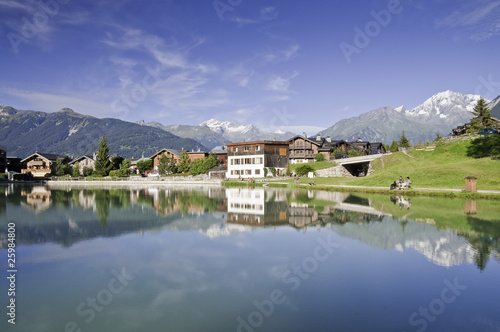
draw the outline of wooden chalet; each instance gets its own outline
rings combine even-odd
[[[225,146],[215,146],[210,152],[211,154],[215,154],[219,163],[220,164],[227,165],[228,161],[228,152]]]
[[[383,143],[379,142],[373,142],[375,143],[370,143],[370,152],[371,154],[378,153],[382,154],[387,152]]]
[[[345,153],[347,150],[346,142],[342,140],[332,140],[329,136],[325,138],[318,135],[315,137],[307,137],[305,133],[302,135],[298,135],[288,140],[289,146],[289,160],[291,164],[300,163],[305,163],[314,161],[314,156],[319,153],[323,154],[326,160],[334,160],[334,151],[339,150]]]
[[[372,148],[371,145],[371,143],[367,141],[363,141],[360,139],[356,140],[358,141],[352,142],[348,142],[347,144],[348,150],[352,149],[356,150],[362,155],[368,155]]]
[[[58,155],[54,154],[42,153],[37,152],[22,160],[21,162],[26,165],[26,168],[22,169],[20,173],[31,173],[35,177],[43,177],[47,176],[51,174],[51,167],[57,160],[61,160],[64,164],[68,163],[71,159],[67,156]]]
[[[471,127],[471,123],[466,123],[466,124],[458,126],[454,129],[452,129],[451,135],[454,136],[460,136],[466,134],[468,129]]]
[[[160,159],[161,155],[165,155],[168,159],[172,159],[177,163],[179,162],[182,151],[173,149],[169,149],[165,148],[161,150],[160,150],[150,157],[153,161],[153,168],[156,169],[160,163]]]
[[[74,159],[68,164],[73,167],[78,163],[79,163],[79,170],[80,174],[83,174],[83,169],[86,168],[90,168],[95,171],[95,161],[96,157],[94,153],[94,156],[84,155]]]
[[[188,152],[188,154],[190,162],[194,162],[193,161],[198,159],[202,159],[208,156],[208,152],[198,151],[190,151],[192,152]]]

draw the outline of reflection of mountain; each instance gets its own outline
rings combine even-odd
[[[132,232],[171,231],[182,231],[195,230],[211,238],[252,231],[255,227],[286,226],[295,228],[326,227],[342,236],[352,238],[382,249],[404,251],[408,249],[416,250],[437,265],[449,267],[466,263],[474,263],[483,270],[492,255],[499,256],[500,240],[497,217],[484,220],[480,218],[485,202],[479,206],[477,214],[464,216],[465,222],[453,224],[453,231],[448,230],[449,226],[442,226],[447,220],[442,215],[442,208],[448,201],[433,200],[432,204],[424,200],[419,213],[418,198],[412,198],[411,208],[401,210],[386,197],[381,201],[379,197],[372,196],[362,197],[345,193],[255,188],[187,187],[179,189],[169,186],[135,188],[91,189],[52,190],[42,187],[27,187],[9,186],[3,193],[0,208],[6,219],[16,222],[16,239],[19,245],[52,242],[68,246],[77,242],[103,236],[111,237]],[[0,233],[0,248],[6,248],[7,233]],[[383,212],[389,210],[403,217],[399,220]],[[463,215],[463,204],[459,210]],[[408,218],[415,214],[414,220]]]
[[[416,250],[425,256],[434,263],[441,266],[451,266],[474,262],[474,251],[467,239],[452,232],[445,230],[438,230],[435,226],[411,221],[407,223],[404,227],[400,222],[389,217],[385,217],[380,223],[372,223],[358,224],[350,223],[342,225],[331,225],[332,230],[341,235],[357,239],[365,243],[387,250],[395,249],[401,252],[409,248]]]

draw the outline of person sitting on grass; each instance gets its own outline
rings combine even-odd
[[[409,187],[411,186],[412,182],[408,176],[406,179],[406,183],[405,181],[406,185],[406,187],[410,188]]]
[[[404,178],[403,180],[402,176],[400,176],[398,181],[398,185],[400,189],[402,188],[404,183]]]

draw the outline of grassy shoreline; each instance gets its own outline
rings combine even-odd
[[[298,189],[319,190],[341,192],[350,192],[365,193],[382,194],[392,196],[417,196],[440,197],[475,199],[496,199],[500,200],[500,193],[455,191],[448,188],[443,188],[413,189],[401,191],[397,190],[382,189],[377,187],[351,186],[310,185],[302,183],[301,184],[287,183],[266,182],[248,183],[244,181],[225,181],[220,184],[225,187],[248,187],[253,188],[265,186],[271,188]]]

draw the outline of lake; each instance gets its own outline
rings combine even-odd
[[[172,186],[88,188],[75,186],[61,189],[12,185],[0,187],[0,264],[2,271],[0,291],[3,310],[0,331],[371,331],[500,331],[500,202],[493,200],[470,200],[428,197],[391,196],[299,190],[228,188],[213,186]],[[15,237],[15,265],[8,266],[8,247]],[[15,321],[8,314],[11,299],[15,299]],[[13,286],[15,294],[7,295]]]

